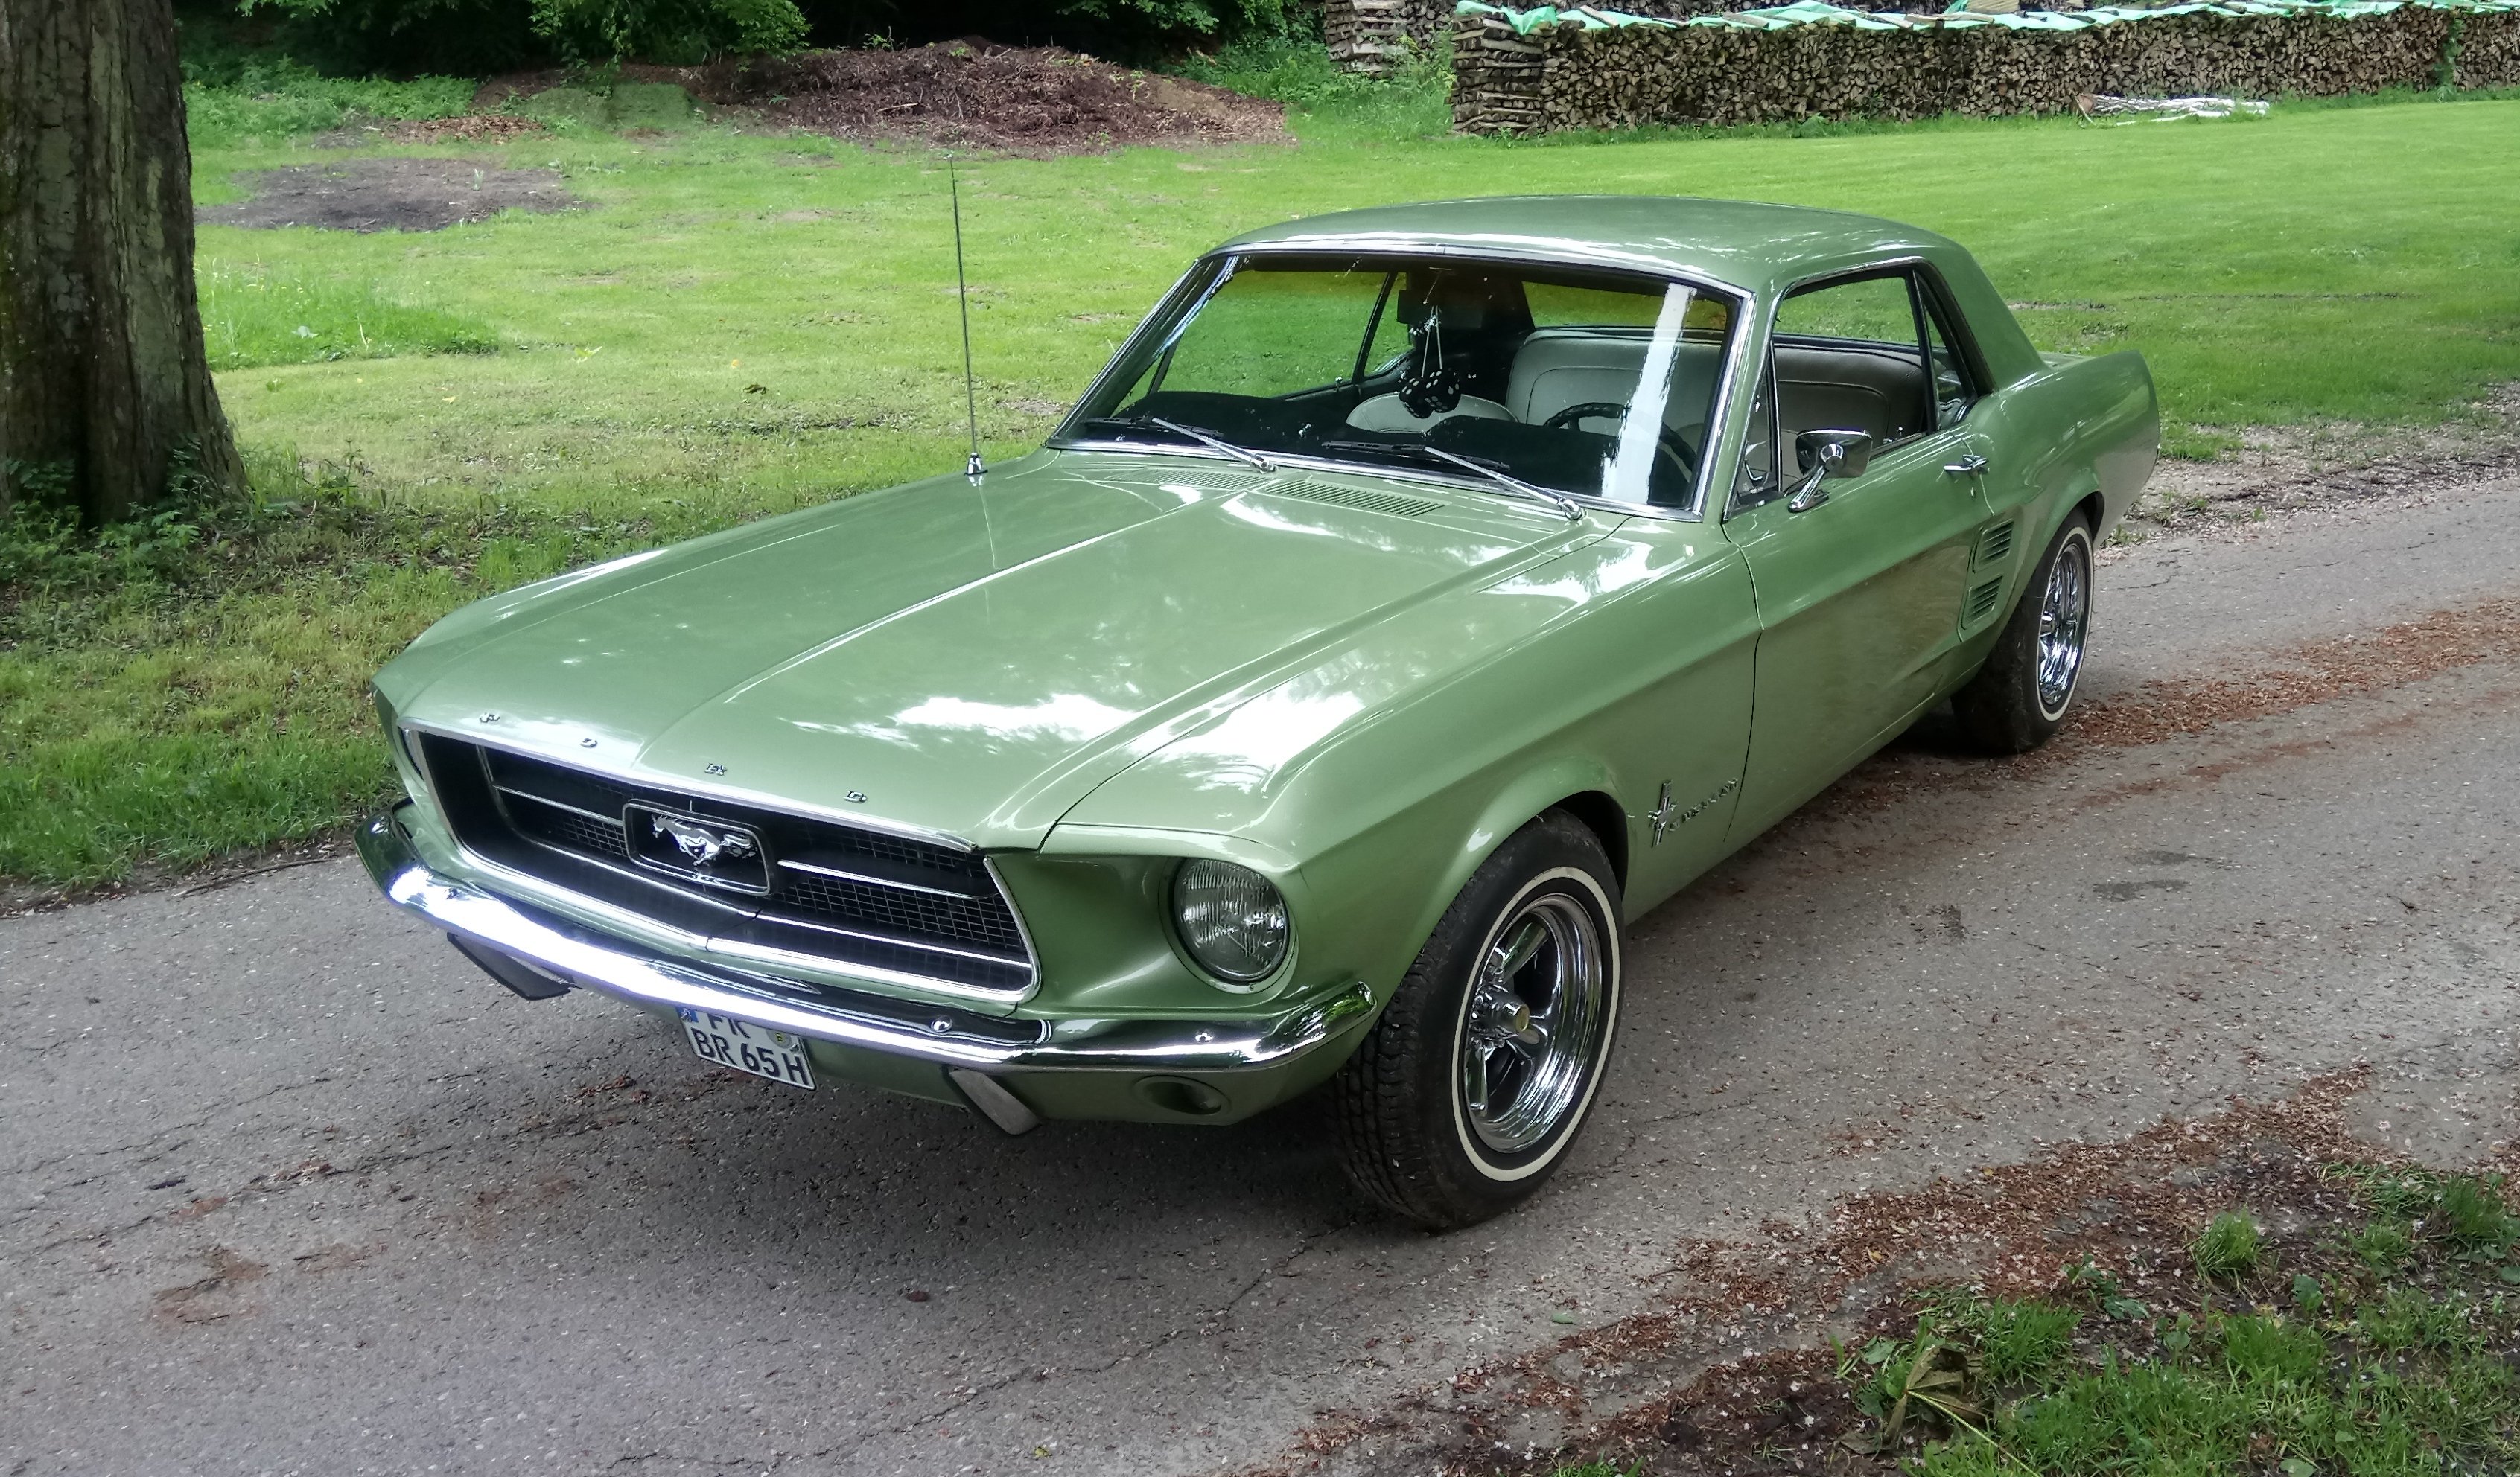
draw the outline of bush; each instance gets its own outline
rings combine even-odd
[[[571,62],[594,63],[630,59],[678,64],[698,63],[720,54],[792,51],[804,43],[810,26],[792,0],[237,0],[242,13],[273,12],[278,22],[273,38],[283,49],[338,69],[387,69],[446,65],[461,56],[474,72],[505,70],[556,54]]]
[[[1292,113],[1306,114],[1343,133],[1404,138],[1447,133],[1452,123],[1449,39],[1404,58],[1385,77],[1373,78],[1344,69],[1320,39],[1268,35],[1228,44],[1211,57],[1193,57],[1177,68],[1187,77],[1237,92],[1282,102]]]
[[[457,77],[424,76],[401,81],[326,76],[302,63],[270,58],[249,65],[214,69],[215,81],[197,80],[186,88],[187,126],[195,149],[232,147],[253,137],[282,137],[336,128],[354,115],[382,118],[426,118],[458,115],[468,109],[476,84]]]
[[[532,0],[533,28],[571,61],[596,62],[633,58],[672,64],[694,64],[724,54],[787,54],[801,47],[809,28],[792,0]]]

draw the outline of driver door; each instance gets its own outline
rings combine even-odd
[[[1760,622],[1750,751],[1732,835],[1743,839],[1781,818],[1904,729],[1936,697],[1958,639],[1974,537],[1989,515],[1977,478],[1962,460],[1973,453],[1973,433],[1938,402],[1927,345],[1929,303],[1908,271],[1832,280],[1795,292],[1778,306],[1743,466],[1724,528],[1751,572]],[[1864,473],[1822,483],[1822,501],[1796,512],[1788,495],[1807,471],[1793,448],[1798,431],[1852,428],[1872,433],[1875,449]]]

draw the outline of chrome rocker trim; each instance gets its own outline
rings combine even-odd
[[[1342,1034],[1372,1011],[1372,992],[1361,981],[1331,998],[1275,1017],[1219,1021],[1093,1019],[1024,1023],[980,1016],[963,1026],[953,1010],[859,996],[848,1005],[777,993],[778,983],[766,977],[754,983],[690,963],[654,958],[600,943],[552,926],[484,889],[434,872],[419,857],[395,815],[371,819],[357,833],[357,848],[373,879],[390,902],[455,936],[506,954],[563,982],[645,1006],[708,1011],[820,1040],[982,1073],[1058,1070],[1174,1073],[1235,1072],[1280,1066]],[[1037,1025],[1037,1039],[1020,1043],[980,1035],[976,1027]]]

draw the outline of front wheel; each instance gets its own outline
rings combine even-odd
[[[1341,1070],[1335,1095],[1342,1158],[1349,1177],[1365,1194],[1401,1215],[1436,1231],[1465,1226],[1499,1214],[1533,1193],[1562,1158],[1589,1113],[1606,1064],[1618,1014],[1622,969],[1616,880],[1597,836],[1575,817],[1553,810],[1517,831],[1476,872],[1444,916],[1366,1041]]]
[[[2078,691],[2090,622],[2093,574],[2092,531],[2079,513],[2068,519],[2048,550],[1982,670],[1954,696],[1955,713],[1964,734],[1979,747],[1998,754],[2022,754],[2045,743],[2059,728]]]

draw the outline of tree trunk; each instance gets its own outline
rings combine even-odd
[[[184,107],[171,0],[0,0],[0,511],[15,497],[74,508],[90,523],[112,522],[164,497],[243,485],[243,471],[206,365],[194,272],[194,228]]]

